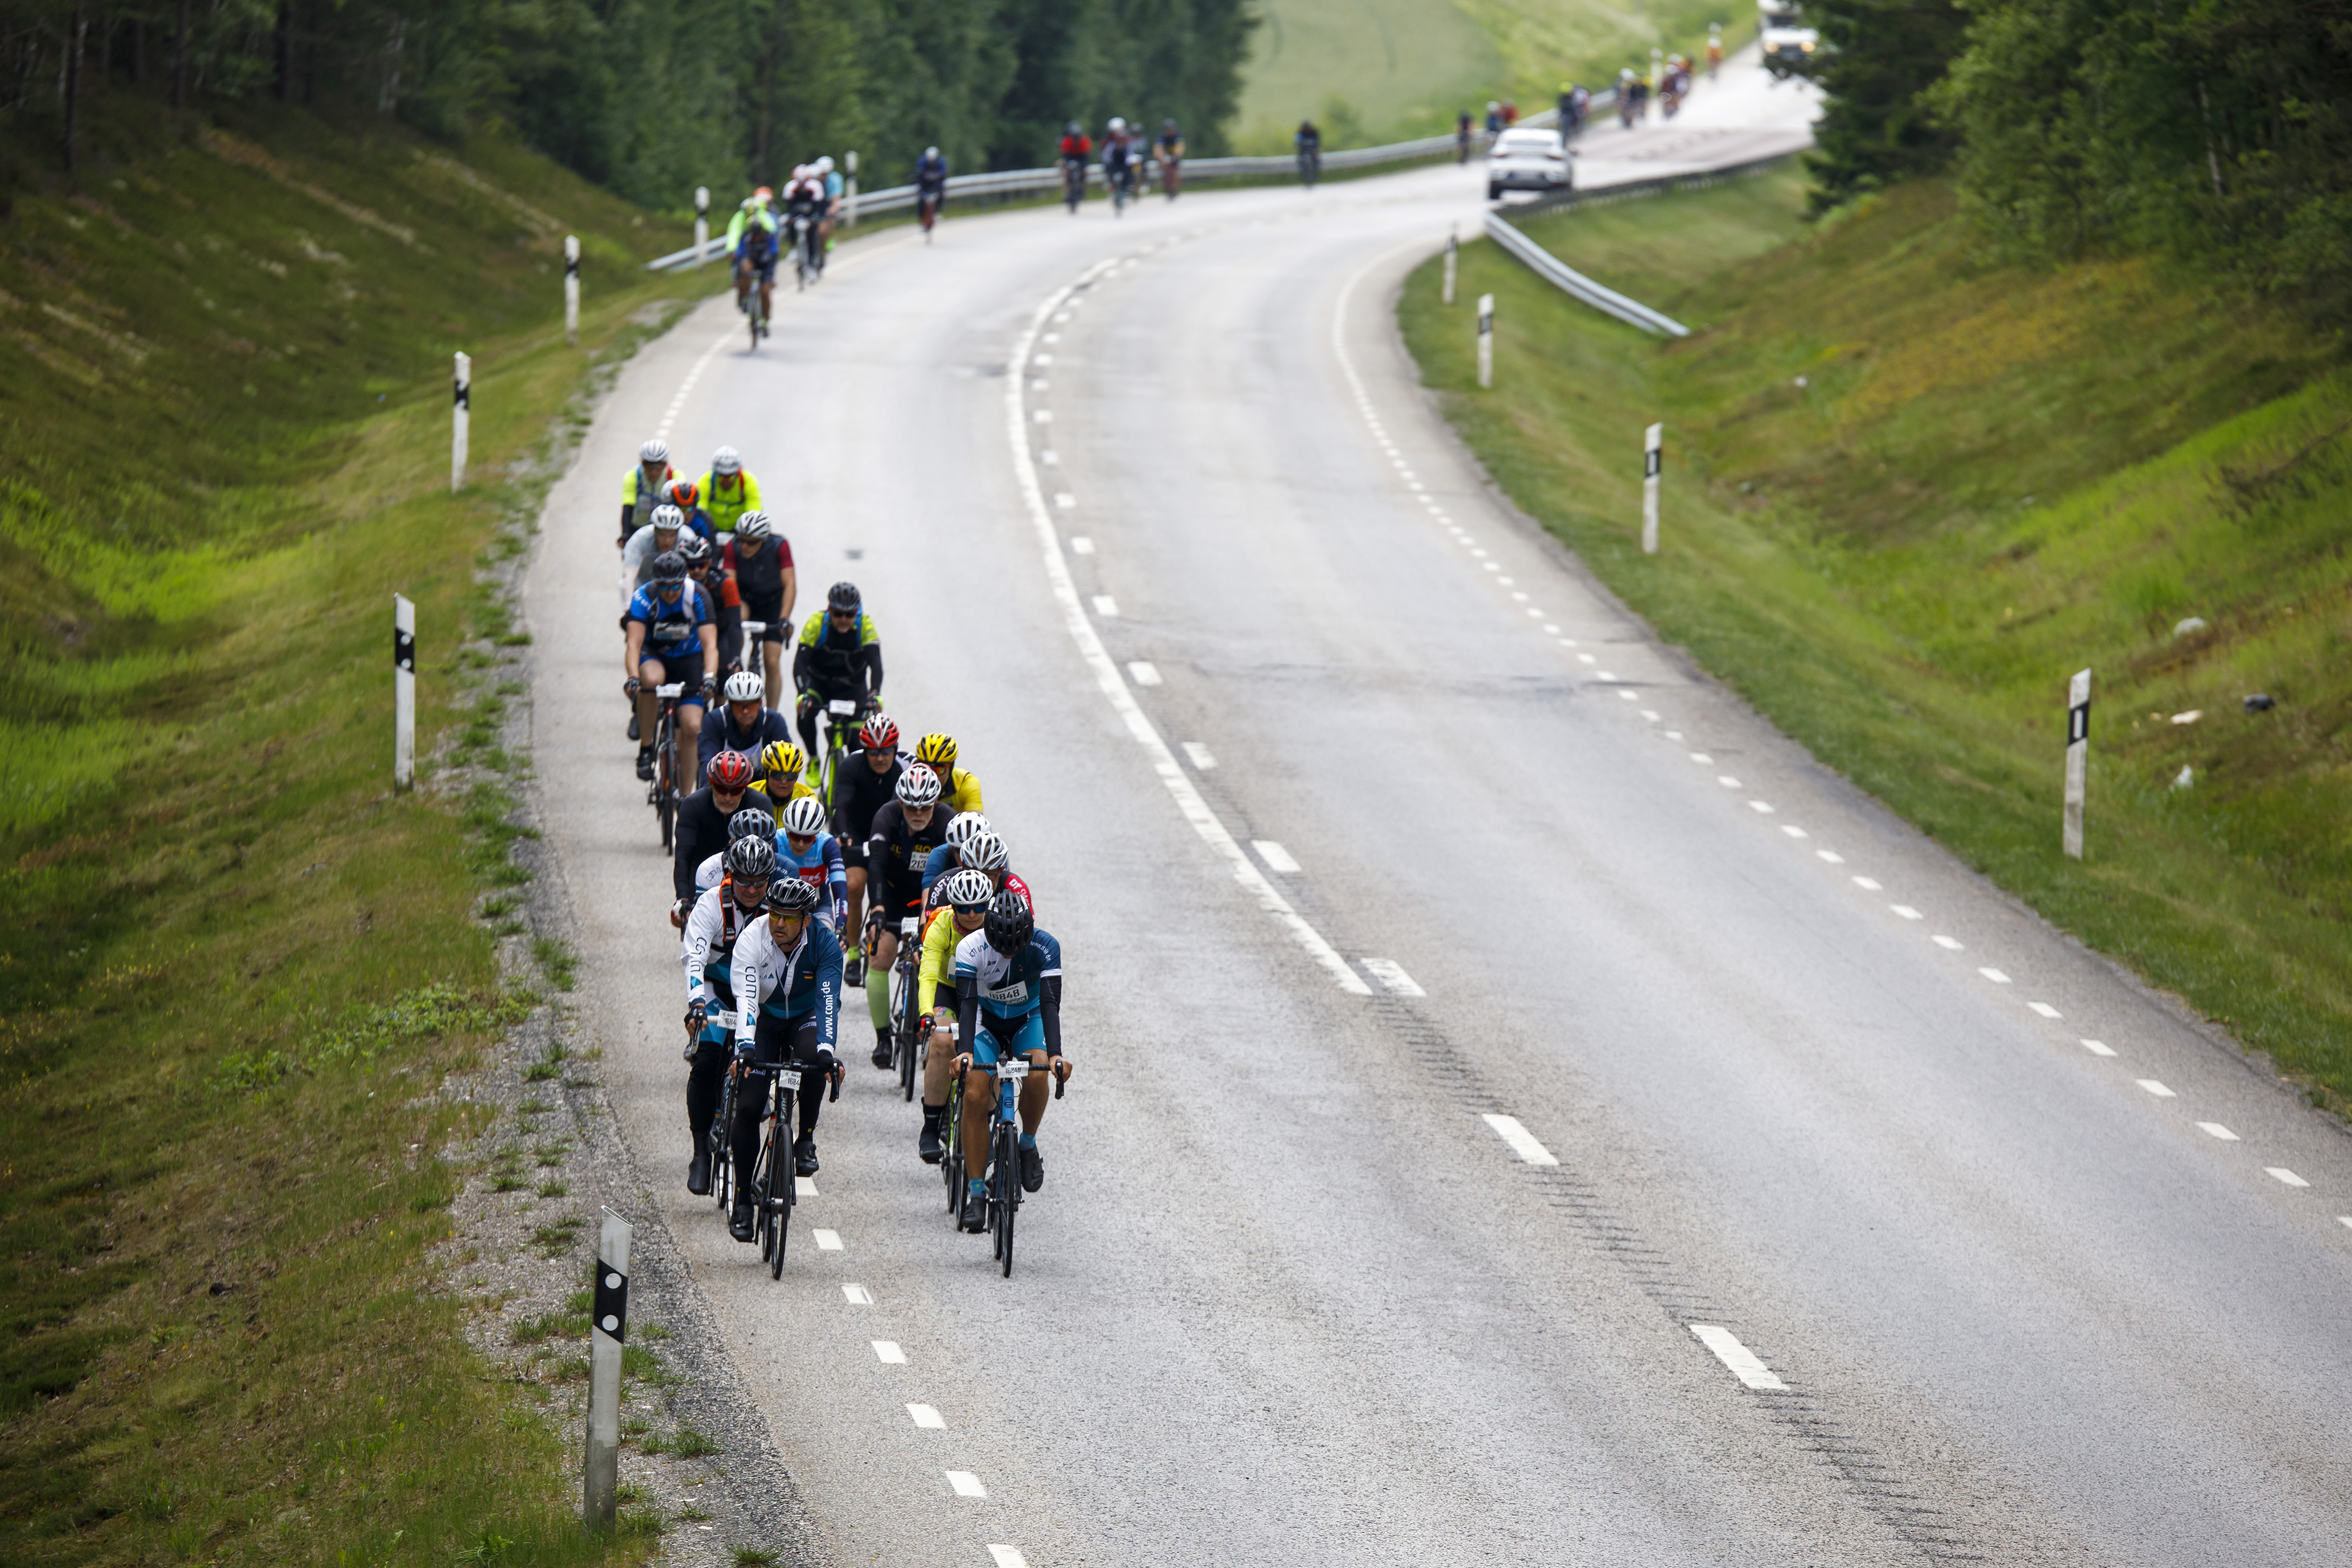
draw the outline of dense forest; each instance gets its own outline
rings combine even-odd
[[[1830,97],[1813,165],[1824,209],[1904,177],[1948,169],[1985,229],[2011,253],[2067,258],[2099,248],[2162,249],[2333,317],[2352,310],[2352,0],[1804,0],[1824,44],[1810,69]]]
[[[925,145],[939,144],[959,172],[1044,163],[1062,121],[1175,116],[1197,151],[1220,151],[1251,23],[1245,0],[0,0],[0,120],[40,133],[69,169],[109,90],[152,90],[191,108],[207,99],[270,97],[330,112],[382,114],[449,139],[506,125],[530,145],[637,202],[676,210],[698,183],[730,193],[822,153],[861,150],[869,186],[898,182]]]

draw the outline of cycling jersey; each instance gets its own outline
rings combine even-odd
[[[705,773],[720,751],[734,750],[756,761],[761,750],[772,742],[788,742],[793,739],[790,721],[784,715],[763,706],[751,727],[738,730],[734,722],[730,704],[721,701],[704,721],[700,732],[700,767]]]
[[[674,831],[675,854],[673,870],[674,896],[681,901],[697,897],[696,874],[707,858],[723,851],[728,843],[727,825],[734,813],[720,810],[707,784],[683,798],[678,805]],[[756,807],[773,816],[775,812],[768,797],[756,787],[745,792],[735,811]]]
[[[622,580],[625,593],[644,586],[653,560],[659,552],[654,527],[649,523],[638,528],[626,538],[622,548]],[[709,538],[709,523],[698,509],[688,519],[687,526]]]
[[[620,537],[625,540],[636,530],[649,523],[652,508],[658,503],[667,484],[677,477],[676,470],[665,461],[660,475],[650,487],[644,485],[645,464],[633,465],[625,478],[621,505]]]
[[[778,948],[769,919],[752,922],[733,949],[731,965],[739,1014],[736,1046],[738,1057],[754,1056],[758,1018],[764,1016],[780,1022],[806,1021],[814,1024],[814,1045],[821,1056],[831,1057],[836,1042],[845,952],[835,934],[819,920],[804,921],[798,941],[789,952]]]
[[[927,916],[922,931],[921,951],[918,970],[918,1016],[932,1014],[937,1008],[938,988],[943,984],[954,988],[953,966],[955,949],[966,933],[958,929],[950,908],[942,907]]]
[[[1158,155],[1164,163],[1181,161],[1184,153],[1184,145],[1181,136],[1163,133],[1157,141]]]
[[[740,207],[730,218],[726,234],[726,248],[731,255],[740,249],[747,229],[756,223],[772,236],[777,226],[775,214],[763,205],[749,214]]]
[[[894,921],[917,912],[925,889],[922,874],[931,851],[944,842],[945,830],[957,814],[942,801],[933,805],[927,826],[918,831],[908,825],[904,804],[894,798],[875,813],[871,825],[866,862],[869,901],[877,913]]]
[[[714,624],[709,596],[700,585],[688,580],[676,601],[662,601],[651,584],[637,588],[631,598],[624,620],[642,623],[647,627],[643,648],[646,654],[667,660],[700,652],[699,627]]]
[[[993,1066],[1000,1048],[1018,1055],[1040,1048],[1055,1057],[1060,1049],[1058,1012],[1062,987],[1062,960],[1057,940],[1041,929],[1011,956],[999,952],[989,942],[984,929],[964,935],[956,945],[953,969],[959,995],[960,1037],[979,1067]]]
[[[1123,172],[1129,163],[1129,145],[1123,137],[1113,136],[1107,139],[1103,146],[1101,163],[1107,173]]]
[[[828,171],[823,177],[824,190],[829,211],[831,204],[838,201],[845,192],[845,187],[843,176],[837,171]]]
[[[942,156],[937,159],[924,158],[919,160],[915,169],[915,183],[920,195],[928,196],[943,196],[948,177],[948,165]]]
[[[779,875],[797,875],[816,889],[822,900],[830,891],[833,925],[837,929],[846,921],[846,878],[840,845],[831,834],[816,834],[804,852],[793,852],[784,833],[779,830],[775,838]]]
[[[746,468],[741,468],[733,476],[722,476],[708,470],[698,484],[701,508],[715,533],[731,534],[744,511],[762,509],[759,480]],[[730,571],[735,563],[730,554],[727,561]]]
[[[775,605],[780,614],[784,574],[794,566],[790,545],[781,534],[770,534],[768,542],[756,552],[746,553],[740,539],[730,541],[722,556],[729,571],[736,576],[747,605]]]
[[[861,850],[872,834],[877,816],[886,805],[894,802],[897,785],[910,758],[903,752],[893,753],[889,765],[877,774],[867,761],[870,753],[861,749],[845,760],[835,779],[834,828],[848,845]]]
[[[713,881],[698,897],[686,924],[682,952],[688,1004],[700,999],[709,1010],[730,1010],[735,1004],[731,986],[731,952],[741,934],[762,917],[758,904],[746,910],[735,897],[731,880],[716,871]],[[727,1037],[723,1027],[714,1019],[706,1022],[702,1039],[718,1040]]]
[[[951,806],[956,813],[982,810],[982,788],[975,776],[965,770],[951,768],[942,777],[941,806]]]
[[[802,631],[794,655],[793,676],[797,689],[814,692],[822,698],[860,700],[881,691],[884,678],[878,632],[871,616],[861,610],[856,629],[850,634],[838,634],[831,627],[828,609],[821,608],[810,616]]]
[[[1082,134],[1076,136],[1063,136],[1058,144],[1060,157],[1065,159],[1084,158],[1093,151],[1093,144],[1090,138]]]

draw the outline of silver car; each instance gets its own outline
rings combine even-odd
[[[1500,133],[1487,160],[1487,200],[1498,201],[1506,189],[1548,192],[1573,188],[1573,170],[1570,156],[1558,132],[1538,128],[1515,128]]]

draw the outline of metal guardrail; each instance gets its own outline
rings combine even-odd
[[[949,198],[1006,197],[1060,193],[1063,176],[1057,166],[950,176],[946,185]],[[1449,133],[1377,146],[1325,153],[1320,163],[1324,171],[1348,171],[1429,158],[1455,151],[1456,135]],[[1206,180],[1285,176],[1297,168],[1294,154],[1187,158],[1181,163],[1186,184]],[[845,215],[854,220],[912,208],[916,202],[917,186],[907,184],[861,194],[845,205]],[[726,254],[724,237],[715,237],[698,253],[692,246],[646,263],[647,270],[666,270]],[[1515,123],[1522,127],[1549,127],[1558,120],[1556,107],[1523,117]],[[1088,189],[1100,189],[1105,184],[1098,163],[1087,168]],[[1613,88],[1592,96],[1594,112],[1614,101]],[[1486,132],[1474,131],[1474,141],[1484,146]]]

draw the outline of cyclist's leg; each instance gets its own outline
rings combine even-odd
[[[998,1041],[991,1032],[992,1022],[984,1012],[971,1045],[972,1066],[965,1078],[961,1132],[968,1182],[977,1183],[983,1177],[991,1127],[997,1105],[996,1080],[985,1068],[993,1067],[998,1056]]]
[[[641,658],[638,672],[640,686],[636,700],[642,747],[649,748],[656,731],[658,704],[656,688],[666,681],[666,665],[658,656],[646,655]]]
[[[718,1024],[708,1024],[696,1047],[687,1088],[687,1106],[693,1149],[698,1152],[708,1146],[709,1128],[723,1098],[724,1079],[730,1055],[727,1034]],[[716,973],[709,975],[714,996],[713,1012],[733,1008],[732,993]]]
[[[755,1068],[746,1074],[738,1089],[735,1123],[731,1131],[731,1152],[734,1163],[736,1204],[740,1209],[751,1204],[762,1123],[768,1110],[773,1073]],[[768,1020],[761,1019],[761,1035],[766,1036]],[[763,1048],[761,1054],[763,1059],[770,1054]]]
[[[888,920],[881,918],[879,910],[868,916],[873,931],[871,945],[872,958],[866,968],[866,983],[869,1005],[869,1016],[878,1037],[887,1046],[889,1031],[888,1005],[890,977],[898,954],[898,939]]]
[[[783,662],[784,631],[781,624],[782,611],[780,596],[775,605],[775,614],[761,616],[767,624],[769,629],[761,636],[761,656],[764,669],[765,687],[772,707],[780,703],[783,691]],[[778,803],[780,810],[783,803]]]
[[[676,711],[678,739],[678,754],[682,761],[679,786],[682,795],[699,784],[699,731],[703,717],[702,672],[700,656],[695,653],[670,664],[671,680],[686,688],[677,700]]]
[[[864,933],[865,896],[867,876],[863,844],[851,844],[845,838],[838,838],[844,859],[846,888],[846,908],[845,929],[842,934],[845,946],[852,933]]]

